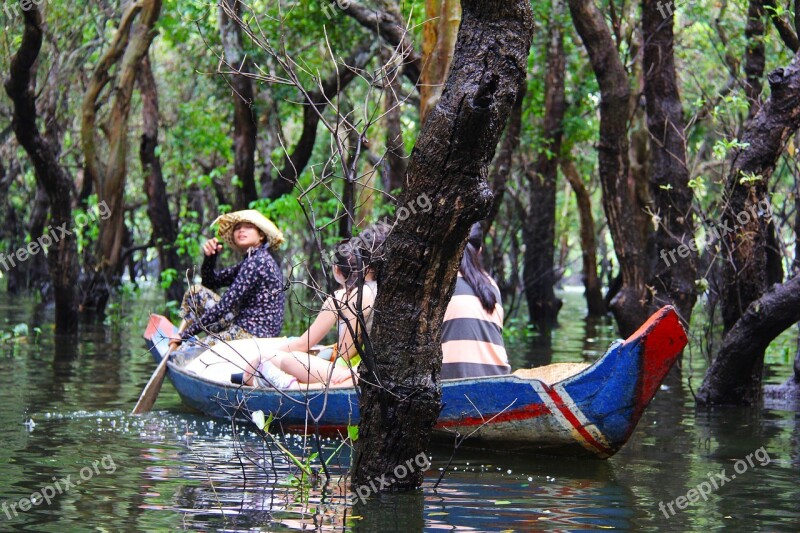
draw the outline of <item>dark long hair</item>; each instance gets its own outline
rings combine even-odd
[[[348,292],[359,283],[359,279],[363,280],[370,269],[377,275],[384,264],[384,252],[382,247],[387,235],[387,228],[379,223],[366,228],[358,236],[341,241],[336,247],[333,259],[334,264],[339,267],[345,280],[345,287]]]
[[[480,254],[483,238],[483,231],[480,223],[475,223],[471,228],[468,240],[464,252],[459,270],[463,277],[480,301],[484,309],[490,313],[494,312],[497,301],[497,297],[488,275],[483,266]]]
[[[340,270],[342,275],[345,279],[345,287],[348,294],[357,285],[360,277],[362,281],[366,273],[366,264],[359,246],[353,244],[351,239],[342,240],[337,246],[334,256],[334,263]]]

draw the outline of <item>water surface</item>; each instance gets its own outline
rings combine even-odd
[[[52,312],[4,294],[0,295],[0,328],[6,332],[23,323],[29,326],[29,337],[4,342],[0,361],[0,422],[3,428],[0,450],[0,531],[163,531],[186,530],[268,531],[313,530],[398,531],[434,530],[513,531],[613,529],[643,531],[703,531],[733,528],[751,531],[796,531],[800,518],[798,412],[773,408],[695,410],[691,391],[702,379],[704,364],[696,345],[684,365],[683,380],[673,376],[657,395],[627,446],[609,461],[573,460],[459,449],[438,488],[433,487],[454,450],[440,445],[429,450],[432,462],[423,490],[408,494],[385,494],[351,505],[346,478],[350,452],[335,439],[323,442],[323,453],[331,458],[332,481],[309,486],[298,482],[299,470],[250,427],[237,427],[188,412],[169,383],[163,389],[154,412],[139,418],[128,414],[154,367],[141,338],[151,301],[141,300],[119,305],[117,326],[84,326],[77,341],[52,338]],[[513,362],[594,360],[615,336],[610,321],[586,326],[580,295],[567,292],[561,322],[550,348],[510,347]],[[676,501],[716,479],[717,488],[680,510]],[[54,495],[23,512],[21,499],[43,491]],[[312,443],[297,436],[284,443],[300,456]],[[772,382],[783,380],[791,370],[789,364],[768,373]]]

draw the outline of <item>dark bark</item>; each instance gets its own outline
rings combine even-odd
[[[765,351],[771,341],[784,331],[800,320],[800,276],[796,276],[784,284],[776,285],[759,299],[751,303],[745,312],[725,336],[719,353],[709,368],[697,396],[697,400],[700,405],[752,405],[761,398],[761,386]]]
[[[513,157],[519,146],[522,120],[523,104],[527,90],[527,83],[524,79],[518,91],[517,97],[511,112],[500,148],[494,160],[490,180],[494,197],[488,215],[482,224],[486,235],[491,228],[503,202],[507,188],[507,184],[513,162]]]
[[[686,160],[685,126],[674,61],[673,14],[664,19],[659,11],[660,4],[655,0],[643,0],[644,76],[644,92],[646,101],[647,123],[650,139],[650,173],[651,191],[656,211],[660,217],[655,237],[656,248],[659,252],[650,285],[654,288],[652,299],[652,312],[664,305],[674,305],[685,323],[689,325],[693,306],[697,298],[696,284],[697,261],[692,210],[692,192],[688,185],[690,176]],[[682,246],[689,248],[686,254],[683,249],[677,261],[666,259],[669,251],[677,250]]]
[[[598,171],[603,193],[603,203],[620,269],[622,285],[609,304],[614,315],[622,336],[626,337],[640,326],[649,315],[647,281],[649,277],[652,243],[648,242],[651,219],[646,215],[647,199],[642,186],[634,180],[630,172],[628,122],[631,115],[631,92],[626,71],[621,61],[603,15],[592,0],[568,0],[573,22],[587,51],[601,91],[600,112],[600,128],[598,144]]]
[[[21,172],[17,161],[12,159],[7,169],[0,158],[0,196],[4,199],[3,203],[4,211],[2,225],[0,229],[0,239],[7,244],[7,250],[11,252],[16,250],[23,244],[22,237],[25,233],[24,227],[17,210],[11,201],[10,188]],[[0,265],[3,270],[3,276],[6,280],[6,291],[10,294],[16,295],[26,292],[28,287],[26,277],[18,268],[10,268]]]
[[[303,125],[301,134],[291,153],[284,157],[283,169],[271,180],[272,186],[268,193],[268,197],[273,200],[291,192],[300,174],[306,167],[312,155],[317,133],[317,127],[320,121],[320,115],[325,109],[329,101],[336,97],[355,77],[357,72],[365,67],[372,58],[374,54],[370,43],[362,43],[351,56],[338,66],[336,71],[327,79],[321,81],[320,87],[316,90],[308,92],[308,100],[305,104],[303,115]]]
[[[155,154],[158,143],[159,109],[157,88],[149,56],[144,56],[139,74],[138,83],[142,100],[143,132],[140,144],[140,159],[144,173],[144,187],[148,202],[147,211],[152,227],[152,240],[158,249],[160,272],[170,269],[175,269],[178,273],[166,290],[167,300],[181,301],[183,290],[183,267],[174,245],[177,235],[177,229],[171,217],[166,189],[159,157]]]
[[[768,246],[771,230],[771,215],[768,193],[768,183],[789,136],[800,127],[800,56],[796,55],[789,66],[775,69],[768,77],[772,94],[745,129],[741,142],[747,146],[734,152],[730,173],[727,180],[721,231],[725,260],[723,264],[723,284],[721,291],[723,326],[726,332],[732,328],[747,307],[761,296],[774,280],[774,268],[770,264]],[[725,232],[723,228],[730,228],[731,232]]]
[[[234,171],[240,184],[237,188],[234,209],[247,209],[250,203],[259,199],[255,181],[255,154],[257,131],[257,117],[254,102],[253,80],[248,76],[233,74],[228,81],[233,92],[234,110]],[[243,50],[241,28],[237,20],[241,18],[243,3],[239,0],[221,0],[219,7],[219,21],[221,37],[226,62],[232,69],[245,73],[251,73],[250,62]],[[226,10],[236,14],[235,19],[226,14]]]
[[[595,234],[595,225],[592,213],[591,198],[573,162],[568,160],[562,160],[561,165],[562,171],[576,195],[580,224],[580,234],[582,255],[583,279],[588,316],[593,317],[603,316],[608,312],[602,293],[601,283],[597,271],[597,246]]]
[[[19,143],[26,151],[32,162],[38,183],[46,190],[50,203],[50,226],[72,229],[72,201],[75,195],[74,185],[70,177],[60,164],[56,155],[59,151],[38,130],[36,124],[36,106],[34,76],[36,62],[42,47],[42,18],[37,6],[33,5],[31,9],[23,11],[25,27],[19,49],[12,59],[9,78],[5,81],[5,90],[14,104],[12,126]],[[55,333],[73,333],[77,331],[78,321],[77,279],[78,275],[77,249],[75,235],[67,234],[47,250],[48,267],[53,285],[55,301]]]
[[[746,77],[745,82],[745,93],[749,106],[749,119],[756,115],[761,105],[760,98],[765,65],[765,50],[764,39],[765,35],[764,14],[764,0],[750,0],[749,4],[745,31],[746,45],[744,65],[743,69]]]
[[[487,180],[488,167],[525,74],[533,27],[533,18],[529,1],[462,1],[463,15],[452,66],[441,98],[423,126],[409,164],[404,205],[427,193],[433,208],[398,221],[387,241],[387,265],[375,303],[374,343],[365,350],[361,374],[361,418],[353,465],[353,483],[358,486],[385,475],[393,491],[420,487],[424,473],[418,470],[401,479],[393,474],[395,467],[425,451],[440,409],[441,391],[439,376],[442,359],[440,330],[442,319],[455,284],[457,269],[471,224],[487,215],[492,196]]]
[[[37,253],[18,266],[24,273],[26,280],[26,290],[39,292],[42,302],[48,302],[52,297],[46,255],[42,253]],[[31,212],[27,232],[30,238],[29,242],[33,242],[49,231],[50,227],[45,228],[49,211],[49,198],[46,190],[41,183],[37,183],[37,188],[33,208]]]
[[[374,33],[397,51],[401,59],[404,76],[417,88],[422,70],[422,60],[420,54],[415,50],[411,34],[407,31],[405,23],[399,11],[393,10],[379,11],[353,1],[345,2],[330,0],[336,6],[364,27]]]
[[[529,205],[522,231],[525,247],[523,277],[525,294],[529,311],[530,323],[536,325],[542,335],[549,338],[549,330],[557,324],[557,315],[563,303],[554,294],[555,276],[554,264],[555,244],[556,187],[563,132],[563,120],[566,108],[565,93],[565,61],[563,45],[563,32],[559,19],[560,9],[556,9],[550,22],[545,83],[545,99],[542,137],[543,143],[534,166],[525,172],[529,187]]]

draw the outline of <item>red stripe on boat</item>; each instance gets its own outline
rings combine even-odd
[[[604,445],[595,439],[593,435],[582,425],[578,418],[569,408],[566,403],[554,388],[545,385],[544,389],[564,417],[572,426],[585,440],[589,444],[595,448],[600,452],[609,456],[614,454],[614,451]]]
[[[551,413],[544,404],[538,404],[528,405],[523,408],[515,410],[509,410],[490,418],[493,422],[502,422],[522,420],[534,418]],[[435,427],[439,428],[459,426],[478,426],[487,422],[487,417],[474,416],[461,419],[438,423]]]

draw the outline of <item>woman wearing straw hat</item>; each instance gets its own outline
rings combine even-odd
[[[244,254],[245,258],[237,264],[219,271],[215,270],[217,255],[222,246],[215,237],[203,244],[204,259],[201,270],[202,284],[193,286],[186,292],[181,308],[182,323],[180,329],[180,339],[173,339],[169,345],[175,350],[183,341],[205,330],[213,337],[207,343],[255,337],[278,337],[283,324],[285,298],[283,277],[279,267],[271,252],[284,241],[282,233],[271,221],[255,210],[243,210],[226,214],[217,218],[214,223],[218,225],[218,237],[234,249]],[[222,297],[213,291],[225,286],[230,286]]]

